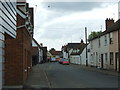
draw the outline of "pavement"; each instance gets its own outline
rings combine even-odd
[[[71,64],[71,66],[78,68],[82,68],[83,69],[92,71],[96,72],[100,72],[101,73],[110,75],[117,76],[117,77],[120,76],[120,73],[116,72],[118,71],[113,70],[103,69],[90,66],[81,65],[75,64]]]
[[[36,88],[40,89],[45,88],[50,88],[50,83],[46,74],[45,69],[44,71],[45,67],[44,64],[38,64],[35,66],[33,66],[32,70],[29,76],[28,77],[28,78],[25,84],[23,85],[23,89],[38,89]]]

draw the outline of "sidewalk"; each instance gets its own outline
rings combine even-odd
[[[24,84],[23,88],[28,89],[37,89],[46,88],[50,88],[50,84],[45,72],[44,69],[45,68],[43,64],[38,65],[40,64],[37,65],[33,67],[31,72],[25,84]]]
[[[118,72],[113,70],[101,69],[94,67],[81,65],[74,64],[70,64],[71,66],[83,69],[92,71],[99,72],[105,74],[117,76],[120,76],[120,72],[119,74]]]

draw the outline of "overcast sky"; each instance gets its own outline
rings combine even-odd
[[[82,38],[85,42],[85,39],[84,30],[86,26],[88,30],[88,36],[91,32],[92,31],[100,31],[100,30],[104,31],[105,29],[105,19],[108,18],[114,18],[115,22],[118,18],[118,3],[116,2],[43,2],[39,0],[27,0],[28,3],[30,3],[30,6],[34,7],[34,16],[35,24],[34,33],[34,37],[38,42],[39,43],[43,43],[43,45],[48,47],[48,51],[50,48],[54,48],[57,50],[61,50],[62,45],[73,42],[74,43],[79,43]]]

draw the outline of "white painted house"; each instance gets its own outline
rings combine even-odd
[[[90,40],[90,65],[93,66],[104,69],[113,69],[117,71],[118,71],[119,64],[117,63],[119,63],[118,54],[118,31],[120,28],[120,19],[116,22],[114,24],[114,20],[112,19],[106,19],[106,30],[99,35],[95,37]]]
[[[86,65],[86,46],[80,55],[80,64],[82,65]],[[88,64],[89,66],[90,64],[90,51],[89,53],[90,48],[90,44],[88,44],[87,47],[87,54],[88,58],[87,56]]]
[[[64,58],[65,58],[69,59],[70,63],[75,64],[80,64],[80,52],[81,54],[84,49],[86,45],[84,43],[82,39],[81,42],[82,43],[69,43],[66,45],[62,47],[63,57]]]
[[[62,51],[61,49],[63,57],[63,58],[68,59],[68,56],[67,45],[63,46],[62,47]]]
[[[75,50],[74,49],[70,55],[70,63],[75,64],[80,64],[80,55],[79,54],[80,50],[78,49]]]
[[[109,50],[108,47],[109,49],[108,45],[108,41],[109,39],[108,34],[105,34],[105,35],[98,37],[91,41],[90,42],[90,66],[94,66],[100,68],[107,68],[108,62],[108,61],[109,55],[108,57],[109,53],[108,55]]]

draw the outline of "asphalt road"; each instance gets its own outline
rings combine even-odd
[[[47,76],[50,83],[50,88],[117,88],[118,86],[118,77],[116,76],[109,75],[98,72],[94,72],[94,71],[87,70],[80,68],[74,67],[71,65],[63,65],[56,62],[51,62],[53,63],[49,63],[45,64],[45,71]]]

